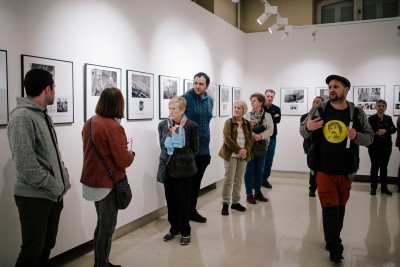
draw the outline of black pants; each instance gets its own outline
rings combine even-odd
[[[191,201],[191,211],[196,210],[197,202],[198,197],[201,185],[201,182],[204,175],[205,171],[211,160],[211,156],[209,155],[198,155],[195,157],[195,161],[197,169],[197,173],[193,176],[192,180]]]
[[[14,195],[15,201],[18,208],[20,222],[21,226],[22,242],[21,249],[15,267],[26,266],[30,266],[47,267],[51,249],[55,246],[60,216],[63,206],[63,201],[57,202],[42,198],[33,198]]]
[[[181,178],[173,178],[170,176],[168,174],[164,185],[168,211],[168,220],[171,226],[170,231],[172,234],[176,234],[180,232],[182,236],[190,236],[191,227],[189,223],[190,215],[190,202],[192,178],[191,177]]]
[[[381,189],[383,191],[387,190],[387,168],[392,150],[390,146],[390,148],[380,146],[382,147],[372,147],[368,148],[369,158],[370,156],[371,162],[371,168],[370,172],[371,188],[373,189],[377,189],[378,177],[378,171],[380,171],[380,175]]]

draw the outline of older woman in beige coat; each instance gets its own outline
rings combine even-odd
[[[223,207],[221,213],[223,215],[229,215],[229,205],[232,197],[232,203],[231,208],[243,212],[247,209],[239,203],[241,187],[243,182],[243,176],[247,162],[252,159],[251,149],[252,143],[252,136],[251,125],[249,121],[243,118],[246,113],[248,108],[244,101],[239,100],[234,102],[234,116],[231,118],[226,120],[224,125],[223,134],[224,142],[219,152],[219,156],[224,159],[224,163],[225,173],[222,194],[222,200]]]

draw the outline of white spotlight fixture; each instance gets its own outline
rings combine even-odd
[[[288,18],[277,17],[276,24],[275,24],[268,29],[271,34],[278,30],[283,26],[287,26],[288,24]]]
[[[264,24],[267,19],[272,15],[276,15],[277,13],[278,7],[276,6],[265,6],[265,10],[263,14],[261,14],[257,21],[260,25]]]
[[[237,4],[237,2],[238,4],[240,0],[232,0],[232,2]]]

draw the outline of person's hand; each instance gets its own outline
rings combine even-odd
[[[262,138],[263,137],[259,134],[257,134],[253,133],[253,139],[256,141],[260,141]]]
[[[377,130],[376,135],[381,136],[382,136],[387,133],[387,130],[385,129],[378,129],[378,132]]]
[[[319,117],[312,119],[311,114],[308,115],[308,120],[306,125],[306,129],[310,132],[321,128],[323,127],[323,120]]]
[[[355,139],[357,134],[355,129],[353,128],[348,128],[347,126],[347,136],[350,140],[354,140]]]
[[[245,159],[247,155],[247,150],[243,148],[241,149],[240,149],[239,153],[238,153],[241,159]]]

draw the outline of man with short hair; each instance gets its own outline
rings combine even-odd
[[[330,252],[330,260],[334,262],[340,262],[343,258],[342,254],[344,249],[340,235],[342,229],[345,212],[345,206],[349,198],[352,181],[359,168],[359,145],[368,146],[373,142],[374,133],[369,124],[365,113],[362,109],[358,108],[351,102],[345,100],[351,85],[347,78],[337,75],[331,75],[326,78],[326,82],[329,87],[329,101],[320,104],[312,109],[307,117],[300,125],[300,134],[305,138],[312,138],[311,142],[307,155],[307,162],[310,169],[315,170],[316,179],[318,186],[318,194],[322,208],[323,214],[323,226],[326,244],[325,248]],[[340,140],[333,140],[328,138],[329,133],[327,127],[333,122],[340,124],[343,132],[340,136]]]
[[[317,186],[315,178],[315,174],[314,170],[310,170],[309,181],[309,195],[310,197],[314,197],[316,196],[315,191],[316,193]],[[305,154],[307,154],[309,145],[310,143],[310,138],[307,138],[303,140],[303,147]],[[318,96],[316,97],[315,97],[312,103],[312,107],[314,107],[320,103],[325,101],[324,100],[322,97]],[[301,116],[300,123],[304,121],[306,119],[309,114],[310,113],[306,113]]]
[[[14,191],[14,197],[18,209],[21,227],[22,241],[21,250],[15,266],[34,266],[47,267],[51,249],[55,246],[60,216],[63,206],[63,196],[71,186],[69,180],[69,174],[62,161],[55,130],[51,119],[47,114],[47,106],[54,104],[55,92],[55,85],[51,74],[45,70],[39,69],[32,69],[26,73],[24,82],[27,98],[17,97],[17,107],[11,112],[8,128],[8,139],[16,169],[16,179]]]
[[[273,119],[274,129],[274,133],[270,138],[269,143],[267,149],[267,153],[265,161],[264,169],[263,174],[263,180],[262,185],[267,188],[272,188],[272,186],[268,180],[270,176],[273,160],[275,153],[276,143],[277,129],[277,125],[281,120],[281,112],[280,108],[272,103],[274,99],[275,95],[275,91],[272,89],[267,89],[265,92],[265,100],[264,111],[269,113]]]
[[[211,96],[206,92],[210,83],[210,78],[205,72],[199,72],[194,77],[193,88],[189,90],[182,96],[187,100],[187,105],[185,115],[191,120],[199,125],[199,151],[195,158],[195,161],[197,169],[197,173],[193,176],[192,180],[191,203],[191,211],[190,220],[201,223],[205,223],[207,219],[199,214],[196,208],[202,178],[207,167],[210,163],[211,158],[209,145],[210,141],[210,121],[212,117],[213,103]]]

